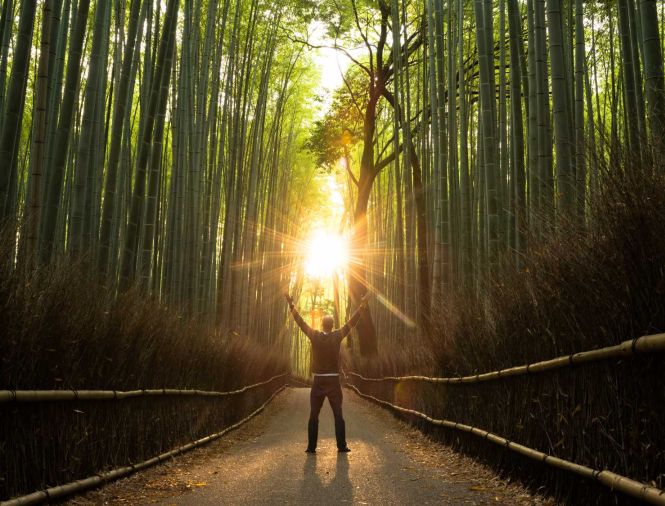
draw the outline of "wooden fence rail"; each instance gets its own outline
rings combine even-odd
[[[617,345],[563,356],[543,361],[480,374],[457,377],[430,377],[418,375],[396,376],[389,376],[378,378],[368,378],[354,372],[349,372],[346,374],[371,382],[398,381],[421,381],[442,384],[471,384],[502,379],[508,377],[538,373],[571,366],[615,358],[621,358],[641,354],[645,354],[665,351],[665,333],[644,336],[634,339],[625,341]]]
[[[128,391],[104,390],[0,390],[0,403],[15,402],[73,401],[84,400],[123,400],[128,398],[162,396],[188,396],[211,397],[221,397],[237,395],[258,387],[262,386],[289,375],[285,373],[254,384],[245,386],[239,389],[225,392],[197,390],[163,389],[148,389]]]

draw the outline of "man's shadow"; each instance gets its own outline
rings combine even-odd
[[[303,504],[314,503],[321,504],[345,502],[352,503],[353,495],[353,487],[349,477],[349,465],[348,454],[338,454],[335,469],[335,474],[329,483],[324,484],[317,471],[317,457],[314,455],[308,455],[304,462],[300,496],[300,502]]]

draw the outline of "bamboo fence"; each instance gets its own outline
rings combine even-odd
[[[660,489],[617,474],[607,470],[597,470],[563,459],[553,456],[511,441],[501,436],[476,427],[444,419],[435,419],[424,413],[403,407],[364,393],[351,383],[346,384],[359,395],[398,412],[418,417],[432,424],[472,434],[527,457],[596,481],[613,490],[617,490],[635,498],[654,504],[665,506],[665,491]],[[509,377],[543,372],[561,368],[604,360],[665,351],[665,334],[654,334],[622,342],[618,345],[559,357],[544,361],[481,374],[459,377],[431,377],[414,375],[408,376],[389,376],[378,378],[367,378],[355,372],[349,372],[345,375],[356,377],[369,382],[398,381],[421,381],[440,384],[474,384]]]
[[[52,501],[102,485],[138,471],[152,466],[217,439],[244,424],[259,413],[273,400],[276,395],[286,388],[286,384],[277,389],[260,407],[243,419],[217,433],[207,436],[144,461],[97,474],[84,479],[57,486],[5,501],[0,502],[0,506],[22,506],[40,504]],[[276,378],[286,376],[282,374],[264,382],[255,384],[233,392],[238,393],[249,390],[251,388],[269,383]]]
[[[147,389],[128,391],[104,390],[0,390],[0,403],[15,402],[71,401],[87,400],[122,400],[130,398],[142,397],[165,396],[223,397],[241,394],[249,390],[268,384],[277,379],[285,377],[288,373],[274,376],[264,381],[243,387],[236,390],[223,392],[198,390],[164,389]]]
[[[368,378],[354,372],[347,372],[348,375],[360,378],[364,381],[374,382],[393,381],[421,381],[440,384],[471,384],[496,380],[508,377],[538,373],[576,365],[604,360],[665,351],[665,333],[639,337],[635,339],[624,341],[618,345],[566,355],[543,361],[480,374],[457,377],[430,377],[418,375],[396,376],[389,376],[378,378]]]
[[[476,427],[443,419],[434,419],[424,413],[399,406],[370,395],[362,393],[355,385],[347,382],[347,385],[359,395],[401,413],[412,415],[420,418],[432,424],[472,434],[477,436],[534,460],[542,462],[556,468],[568,471],[588,479],[593,479],[613,490],[617,490],[640,500],[656,505],[665,506],[665,491],[606,470],[597,470],[563,459],[549,455],[539,451],[511,441],[503,437]]]

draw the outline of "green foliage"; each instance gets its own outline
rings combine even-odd
[[[350,150],[362,140],[362,130],[363,118],[362,113],[367,101],[367,77],[358,69],[353,67],[347,74],[345,81],[348,86],[335,91],[331,105],[323,118],[315,121],[311,135],[306,146],[316,157],[318,165],[329,170]]]

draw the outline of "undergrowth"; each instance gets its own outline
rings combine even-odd
[[[250,339],[227,335],[223,330],[186,318],[135,291],[118,296],[84,276],[76,265],[62,265],[38,270],[27,276],[4,260],[0,267],[0,389],[94,389],[127,390],[158,388],[195,389],[225,391],[264,380],[288,370],[287,357],[257,346]],[[220,430],[249,414],[284,382],[276,381],[244,394],[222,398],[140,398],[117,401],[11,403],[0,405],[0,500],[89,476],[100,471],[140,461]]]
[[[590,206],[586,227],[560,221],[557,233],[534,241],[519,267],[505,267],[479,295],[458,292],[435,304],[433,336],[408,356],[401,350],[383,350],[377,360],[357,360],[352,366],[370,376],[412,373],[451,376],[481,373],[612,345],[644,335],[665,332],[665,182],[661,166],[652,173],[633,171],[607,173],[599,196]],[[665,391],[662,379],[665,357],[660,353],[473,385],[445,386],[411,382],[358,383],[362,390],[395,403],[423,411],[432,416],[477,426],[531,447],[597,469],[606,469],[665,488]],[[625,504],[628,500],[589,482],[523,458],[476,437],[437,428],[415,419],[411,420],[433,436],[491,463],[498,469],[530,483],[571,504]]]

